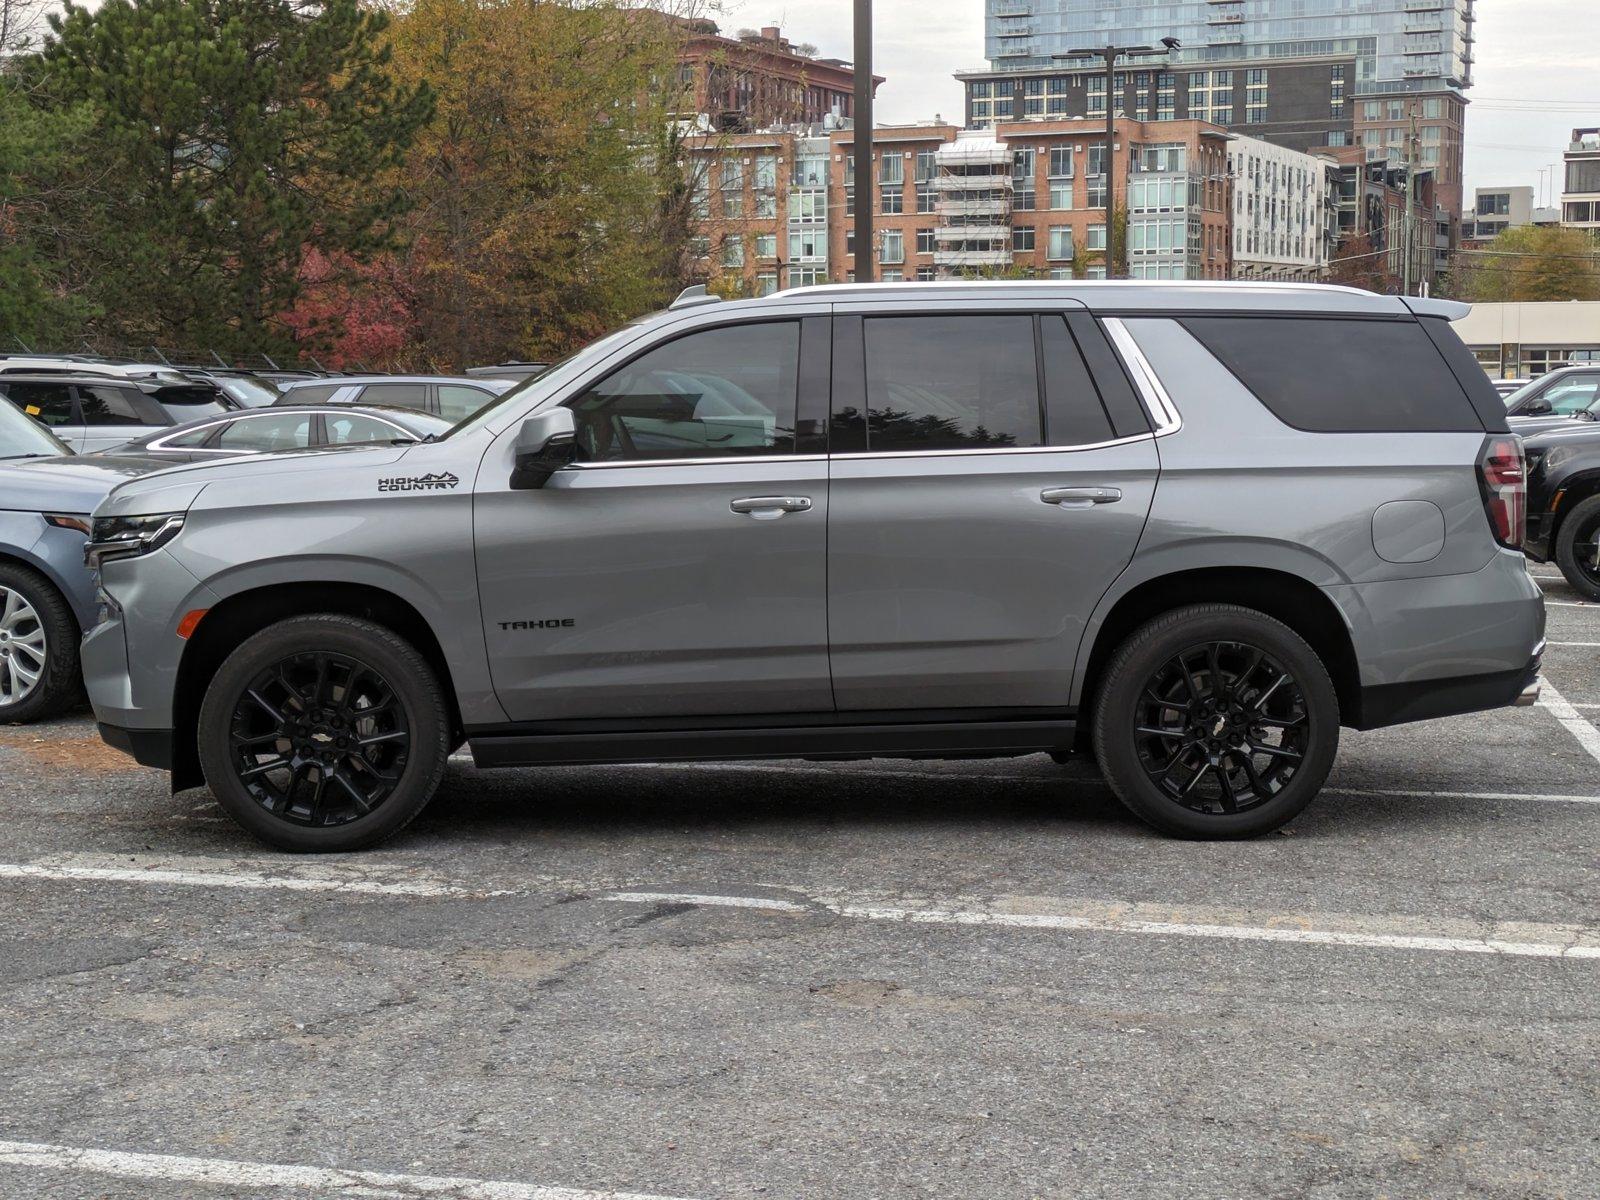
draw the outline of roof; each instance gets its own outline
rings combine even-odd
[[[826,284],[783,291],[761,299],[730,302],[730,307],[783,307],[820,301],[1023,300],[1079,304],[1096,311],[1230,311],[1329,312],[1380,315],[1415,313],[1459,319],[1470,311],[1468,306],[1450,302],[1379,295],[1360,289],[1336,285],[1262,282],[1068,281],[950,281],[877,284]]]

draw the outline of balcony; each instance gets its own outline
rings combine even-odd
[[[1444,0],[1404,0],[1403,11],[1407,13],[1428,12],[1442,12],[1453,5]]]
[[[1003,18],[1032,16],[1032,4],[1022,0],[1000,0],[992,7],[992,14],[996,17]]]
[[[1006,224],[984,226],[948,226],[935,229],[935,240],[941,243],[982,242],[1008,241],[1012,236],[1012,227]]]
[[[942,192],[967,192],[1000,191],[1008,193],[1014,189],[1015,181],[1009,166],[1005,171],[982,175],[941,175],[935,181],[935,188]]]
[[[940,201],[936,207],[936,215],[943,219],[968,217],[1003,216],[1009,214],[1011,207],[1009,200],[1003,196],[990,199],[948,199]]]
[[[952,250],[935,252],[934,259],[936,266],[943,268],[961,269],[967,268],[1004,267],[1010,266],[1014,260],[1013,252],[1009,249],[1003,250]]]

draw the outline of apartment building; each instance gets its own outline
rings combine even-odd
[[[1481,187],[1475,190],[1472,208],[1463,224],[1463,241],[1480,245],[1493,240],[1508,229],[1526,226],[1534,223],[1535,201],[1534,188],[1530,186],[1511,186],[1507,187]]]
[[[1600,234],[1600,128],[1575,129],[1564,157],[1565,181],[1562,199],[1562,224]]]
[[[1296,150],[1359,145],[1371,161],[1399,159],[1410,148],[1421,168],[1430,170],[1453,237],[1462,217],[1464,93],[1471,85],[1475,40],[1474,0],[1229,0],[1153,4],[1148,0],[986,0],[986,69],[958,74],[967,87],[967,124],[979,128],[1010,120],[1046,120],[1069,116],[1105,117],[1108,101],[1103,61],[1072,53],[1106,45],[1159,47],[1163,38],[1178,38],[1182,46],[1169,56],[1125,58],[1111,83],[1114,110],[1141,119],[1201,119]]]
[[[1233,278],[1299,281],[1317,281],[1325,275],[1336,239],[1330,236],[1334,161],[1326,156],[1307,154],[1253,138],[1234,138],[1227,146],[1227,164],[1233,187],[1231,223]]]
[[[855,72],[849,61],[818,57],[794,46],[775,25],[732,37],[724,36],[715,22],[703,19],[683,22],[685,38],[679,53],[679,81],[689,99],[692,113],[717,131],[740,131],[798,124],[839,124],[853,117]],[[874,76],[874,89],[884,81]]]

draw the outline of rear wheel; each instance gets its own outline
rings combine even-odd
[[[321,615],[284,620],[251,637],[227,658],[212,681],[203,700],[198,727],[200,761],[207,781],[222,806],[250,832],[284,850],[332,852],[367,848],[395,834],[419,814],[437,790],[450,752],[451,716],[436,675],[416,649],[387,628],[343,616]]]
[[[1287,626],[1251,609],[1221,604],[1192,606],[1156,618],[1129,637],[1109,663],[1094,717],[1094,742],[1105,776],[1120,799],[1141,818],[1166,833],[1188,838],[1236,838],[1254,836],[1280,828],[1303,810],[1324,784],[1337,752],[1340,719],[1337,698],[1326,668],[1312,649]]]
[[[1582,501],[1565,519],[1557,537],[1555,560],[1564,577],[1574,589],[1590,600],[1600,600],[1600,495]]]
[[[55,715],[81,697],[81,681],[78,654],[79,630],[64,596],[42,575],[17,563],[0,563],[0,723],[25,723]]]

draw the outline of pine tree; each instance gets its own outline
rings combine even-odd
[[[389,72],[388,17],[350,0],[299,3],[272,0],[110,0],[95,11],[71,5],[55,19],[42,62],[49,97],[56,106],[88,105],[95,114],[94,138],[104,169],[100,188],[72,216],[80,231],[81,279],[92,280],[108,331],[132,343],[154,342],[234,354],[292,349],[293,334],[280,319],[299,295],[304,257],[312,249],[329,260],[370,255],[389,244],[406,196],[386,179],[432,111],[432,94],[425,83],[399,86]]]

